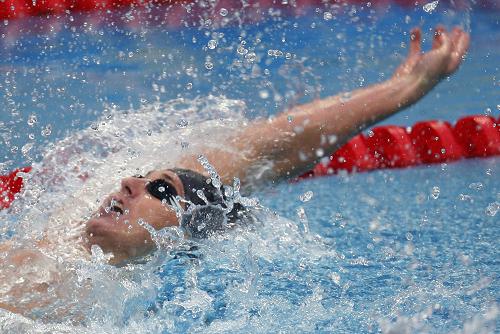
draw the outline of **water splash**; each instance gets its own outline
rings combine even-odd
[[[436,9],[439,3],[439,1],[437,0],[435,1],[434,1],[424,4],[422,8],[424,11],[430,14],[431,13]]]

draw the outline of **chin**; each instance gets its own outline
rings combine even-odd
[[[101,241],[108,239],[109,237],[117,234],[117,228],[118,226],[116,221],[110,217],[104,217],[99,217],[92,218],[86,222],[86,233],[89,240],[90,244],[96,244],[101,246]]]

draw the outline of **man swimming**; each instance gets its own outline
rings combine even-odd
[[[340,96],[330,97],[295,107],[271,119],[252,122],[229,137],[224,145],[243,153],[239,156],[215,149],[203,150],[204,159],[197,156],[185,156],[174,169],[154,170],[146,174],[124,178],[118,190],[107,197],[98,211],[85,224],[84,232],[74,246],[81,246],[88,254],[97,247],[110,257],[110,263],[119,264],[144,256],[155,250],[150,228],[157,230],[167,227],[182,225],[192,238],[202,238],[219,231],[232,224],[245,214],[245,207],[237,202],[232,206],[223,198],[232,196],[224,191],[222,184],[232,184],[234,178],[238,178],[244,186],[273,183],[296,177],[311,169],[322,157],[316,153],[321,151],[328,156],[362,130],[402,110],[418,101],[442,80],[457,70],[468,48],[469,36],[460,27],[449,31],[439,26],[435,31],[432,50],[421,53],[421,30],[412,29],[408,56],[390,79],[384,82],[354,91],[347,100]],[[1,253],[10,255],[0,257],[0,277],[10,277],[9,269],[21,266],[32,266],[36,262],[46,267],[48,272],[57,272],[59,265],[36,250],[21,249],[11,252],[11,243],[0,245]],[[37,301],[21,304],[14,296],[32,292],[34,288],[21,284],[17,289],[3,289],[0,293],[0,308],[30,316],[32,310],[40,305]],[[207,160],[221,177],[208,183]],[[58,240],[43,240],[36,246],[42,249]],[[42,293],[48,289],[47,284],[40,284],[35,286]],[[64,280],[55,274],[53,281]],[[179,215],[182,210],[187,212]]]
[[[444,78],[452,74],[459,66],[468,47],[469,35],[457,27],[450,32],[439,26],[435,32],[432,50],[423,54],[421,50],[421,30],[412,29],[409,55],[396,71],[392,78],[382,83],[354,91],[347,101],[338,96],[322,99],[298,106],[271,119],[254,122],[228,139],[226,145],[244,153],[243,157],[216,150],[207,150],[202,153],[215,168],[220,176],[222,183],[231,184],[236,176],[244,185],[251,182],[272,183],[296,177],[311,169],[322,158],[315,153],[320,149],[328,156],[362,130],[406,108],[419,100]],[[148,231],[143,228],[129,228],[128,226],[138,227],[141,222],[146,221],[155,229],[179,225],[179,220],[174,209],[168,204],[177,195],[199,205],[204,203],[192,190],[197,189],[212,197],[217,194],[215,187],[206,183],[206,171],[198,161],[198,157],[189,156],[183,158],[179,169],[154,170],[144,176],[126,178],[122,180],[120,189],[105,200],[98,216],[89,220],[86,225],[85,242],[88,250],[93,245],[99,245],[105,252],[113,254],[113,263],[119,263],[133,257],[141,256],[153,250],[154,246]],[[251,172],[260,169],[258,180]],[[263,169],[263,164],[269,168]]]

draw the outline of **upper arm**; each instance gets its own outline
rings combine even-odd
[[[318,127],[306,125],[299,129],[292,123],[288,122],[287,117],[280,116],[271,120],[258,120],[231,135],[224,144],[225,149],[206,149],[203,153],[215,168],[225,183],[231,183],[234,177],[239,178],[243,185],[250,183],[272,182],[297,176],[312,168],[319,158],[316,154],[316,149],[321,137],[321,131]],[[197,161],[190,164],[191,169],[202,168]]]
[[[243,185],[272,182],[298,176],[311,169],[321,157],[317,150],[321,143],[327,142],[323,129],[314,119],[312,123],[307,115],[295,113],[294,121],[290,122],[286,113],[269,120],[257,120],[229,135],[221,148],[209,147],[202,148],[199,152],[204,155],[215,168],[221,179],[226,184],[232,184],[234,177],[239,178]],[[198,155],[191,154],[183,157],[179,163],[178,167],[189,169],[205,175],[207,174],[198,160]],[[331,153],[326,148],[324,152]]]

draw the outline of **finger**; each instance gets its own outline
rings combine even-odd
[[[461,31],[460,37],[457,43],[456,44],[456,49],[457,51],[460,55],[461,56],[465,55],[468,50],[470,42],[470,35],[467,33],[463,31]]]
[[[456,43],[454,43],[454,48],[450,62],[448,67],[448,71],[452,73],[457,69],[464,58],[469,46],[470,40],[469,34],[465,33],[464,31],[460,30],[459,32],[458,39]]]
[[[451,39],[453,46],[459,45],[458,44],[459,40],[463,31],[463,30],[457,27],[456,27],[452,30],[451,35]]]
[[[433,49],[440,49],[444,52],[447,53],[451,51],[451,42],[450,37],[446,30],[443,26],[438,26],[435,31],[435,33],[433,43]]]
[[[446,31],[444,27],[445,26],[439,25],[435,28],[434,33],[434,35],[432,47],[434,49],[440,48],[443,43],[443,35],[444,35]]]
[[[436,27],[434,31],[434,34],[432,46],[433,49],[438,48],[441,44],[440,35],[444,28],[444,27],[440,25]]]
[[[421,32],[420,28],[416,27],[411,30],[410,39],[410,56],[414,55],[422,53],[421,52]]]

